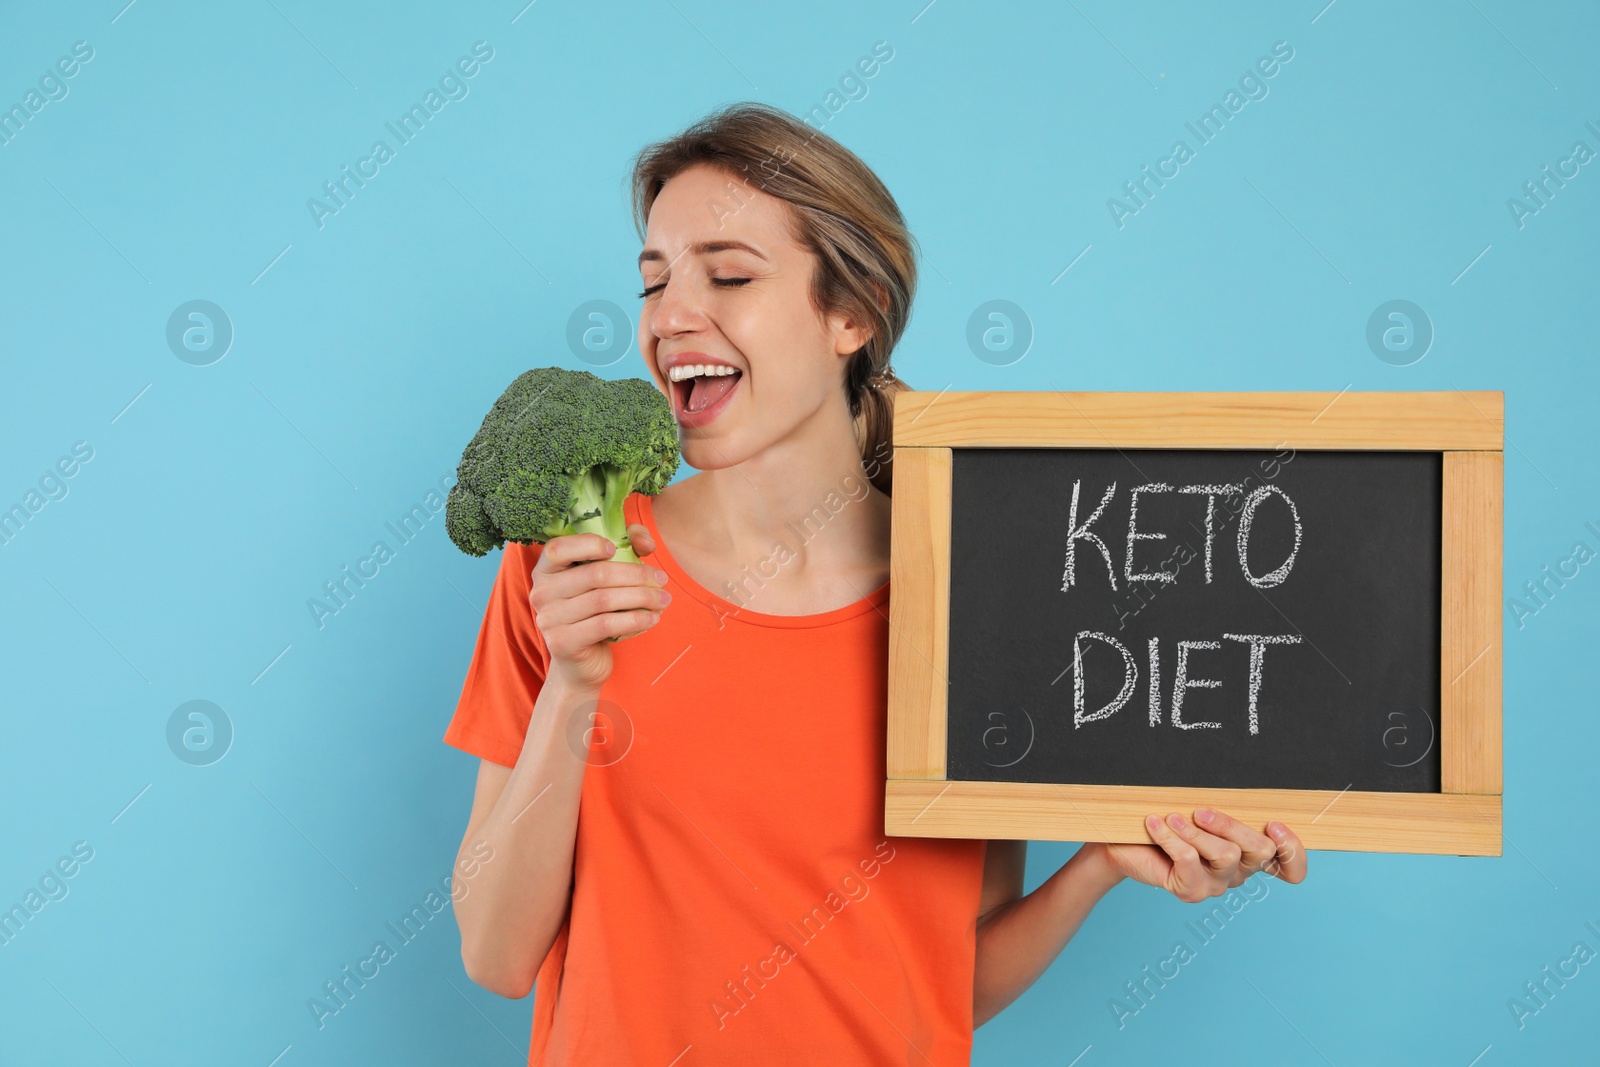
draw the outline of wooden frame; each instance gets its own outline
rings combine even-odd
[[[900,392],[894,397],[894,472],[885,828],[895,836],[1150,842],[1143,817],[1208,804],[1258,826],[1274,818],[1291,825],[1308,849],[1499,856],[1502,848],[1501,595],[1503,508],[1503,392],[1178,393]],[[1443,453],[1441,570],[1440,793],[1422,793],[1083,785],[946,780],[946,765],[952,449],[973,447],[1146,448],[1435,451]]]

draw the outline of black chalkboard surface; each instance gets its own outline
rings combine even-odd
[[[1439,452],[1193,450],[1038,448],[953,448],[946,776],[952,780],[1416,792],[1441,791],[1439,748],[1442,458]]]

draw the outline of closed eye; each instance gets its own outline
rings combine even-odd
[[[714,285],[730,288],[742,286],[748,283],[753,279],[747,277],[743,278],[729,278],[725,279],[715,278],[711,279]],[[639,299],[643,299],[665,287],[664,282],[657,285],[648,287],[638,294]]]

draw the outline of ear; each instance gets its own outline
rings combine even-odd
[[[845,314],[831,318],[834,330],[834,345],[836,356],[850,356],[860,350],[871,340],[873,329],[870,324],[860,323],[851,315]]]
[[[830,317],[829,321],[834,331],[836,354],[844,356],[852,355],[866,345],[871,339],[875,331],[871,323],[861,322],[851,313],[846,312]],[[887,312],[889,304],[887,288],[880,282],[874,280],[871,284],[876,294],[880,309]]]
[[[880,310],[886,313],[889,307],[889,296],[887,288],[881,281],[874,280],[870,283],[874,291]]]

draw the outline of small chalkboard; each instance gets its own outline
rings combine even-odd
[[[1500,618],[1501,394],[1119,394],[902,392],[896,398],[887,831],[893,835],[1147,841],[1142,816],[1208,804],[1247,819],[1287,821],[1311,848],[1497,855],[1500,851]]]
[[[953,460],[947,770],[952,779],[1439,792],[1439,759],[1433,740],[1439,694],[1441,453],[1304,452],[1286,448],[1279,452],[1034,449],[954,449]]]

